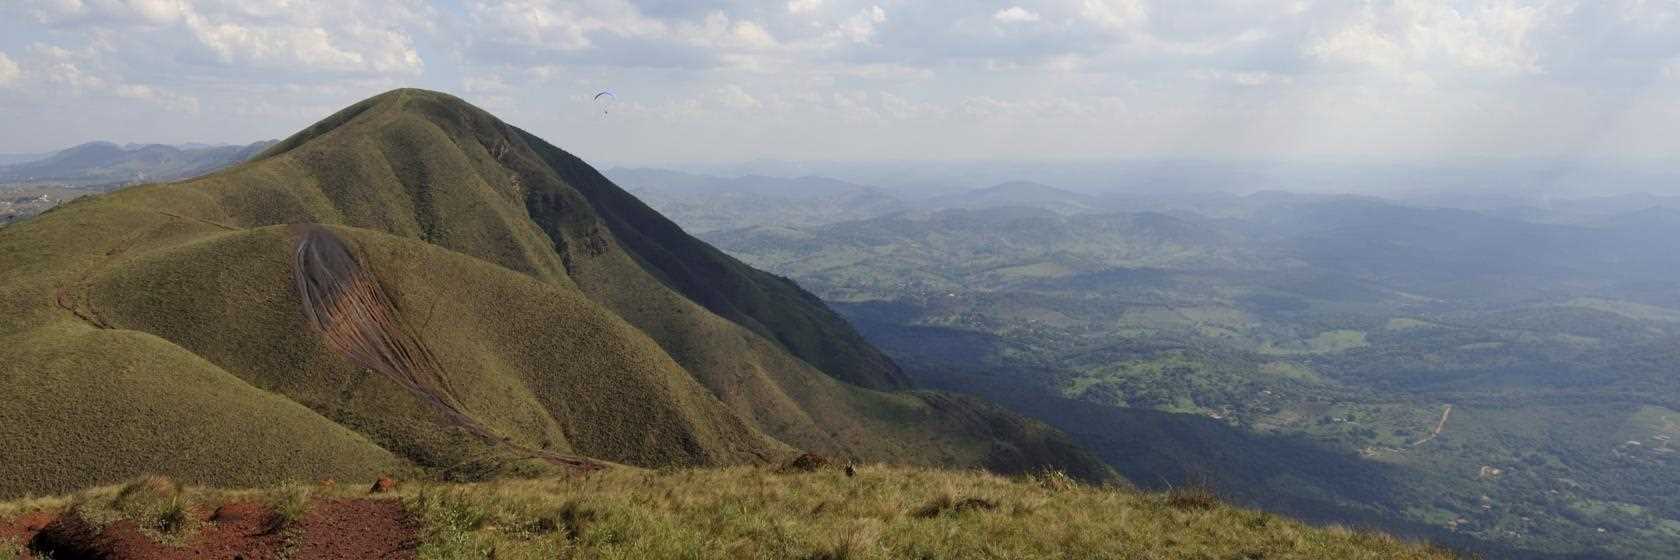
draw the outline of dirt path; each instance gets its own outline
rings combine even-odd
[[[1453,409],[1453,404],[1445,404],[1440,420],[1434,428],[1430,435],[1411,444],[1414,448],[1434,439],[1442,433]]]

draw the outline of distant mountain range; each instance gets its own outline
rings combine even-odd
[[[19,154],[0,156],[0,184],[88,186],[118,186],[135,183],[177,180],[202,175],[251,158],[277,142],[270,140],[241,146],[193,144],[176,145],[148,144],[132,144],[120,145],[109,142],[92,142],[45,154]]]
[[[1001,207],[1037,208],[1064,215],[1108,211],[1118,201],[1076,193],[1033,182],[1013,181],[978,189],[888,190],[820,176],[784,177],[753,175],[726,177],[647,168],[616,168],[605,171],[614,181],[696,233],[751,226],[809,227],[877,217],[898,212]]]

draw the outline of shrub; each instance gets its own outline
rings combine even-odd
[[[312,504],[312,492],[309,487],[301,485],[290,485],[271,493],[266,501],[271,511],[267,526],[267,531],[276,532],[282,531],[300,521],[308,514]]]
[[[1217,494],[1211,486],[1197,483],[1173,488],[1168,491],[1166,498],[1167,505],[1175,509],[1184,510],[1211,510],[1220,506],[1221,502]]]
[[[180,486],[169,478],[158,476],[143,476],[135,481],[125,485],[111,501],[110,507],[119,517],[133,522],[143,531],[155,533],[164,538],[181,537],[189,533],[193,523],[191,505],[183,494]]]

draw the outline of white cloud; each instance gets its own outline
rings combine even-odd
[[[752,109],[762,107],[763,103],[754,96],[750,94],[741,86],[737,84],[728,84],[719,88],[714,92],[715,96],[723,105],[735,109]]]
[[[876,5],[861,11],[842,22],[838,29],[839,35],[854,43],[868,43],[875,33],[877,25],[886,21],[886,13],[880,6]]]
[[[995,21],[1002,23],[1023,23],[1036,22],[1040,20],[1040,15],[1037,13],[1018,6],[1011,6],[1011,7],[997,11],[992,16]]]
[[[1380,7],[1368,7],[1350,22],[1308,44],[1305,51],[1314,58],[1324,62],[1376,69],[1398,74],[1439,72],[1443,69],[1463,69],[1511,74],[1533,74],[1541,71],[1539,56],[1531,41],[1531,35],[1541,24],[1544,11],[1539,7],[1521,5],[1511,1],[1492,2],[1464,9],[1443,0],[1396,0]]]
[[[786,3],[787,11],[794,14],[799,14],[808,13],[814,11],[822,6],[824,0],[791,0]]]
[[[713,10],[696,19],[662,18],[646,15],[636,5],[622,0],[583,2],[567,0],[521,0],[515,3],[480,1],[469,4],[468,54],[476,59],[501,64],[540,66],[592,61],[627,67],[725,67],[758,68],[766,65],[764,54],[782,46],[770,30],[758,21],[729,15],[725,10]]]
[[[681,42],[696,47],[728,51],[753,50],[768,49],[776,46],[777,42],[764,28],[755,22],[743,20],[733,20],[722,12],[712,12],[699,24],[683,23],[679,24],[668,34],[673,35]]]
[[[504,38],[524,44],[565,51],[585,50],[593,46],[590,34],[604,32],[631,36],[663,33],[666,29],[660,22],[643,17],[633,4],[623,1],[596,2],[586,6],[576,2],[539,0],[525,0],[499,1],[480,0],[467,3],[469,17],[478,25],[474,32],[494,34],[490,38]]]
[[[119,84],[111,87],[111,93],[121,98],[148,102],[156,104],[177,112],[196,113],[200,110],[199,101],[196,97],[178,94],[141,84]]]
[[[17,63],[4,53],[0,51],[0,86],[6,86],[18,81],[21,76],[21,70]]]
[[[374,0],[25,0],[24,8],[39,22],[52,28],[85,33],[110,43],[114,51],[176,49],[187,55],[184,59],[261,69],[315,72],[418,75],[424,64],[413,45],[412,32],[429,27],[431,7],[413,0],[384,1]]]
[[[1191,77],[1198,80],[1244,87],[1256,87],[1280,84],[1289,84],[1293,81],[1290,77],[1263,71],[1229,71],[1213,69],[1200,69],[1189,72]]]
[[[1080,11],[1081,16],[1101,27],[1113,30],[1129,29],[1143,22],[1147,17],[1147,11],[1143,0],[1083,0]]]
[[[758,151],[878,155],[879,137],[900,148],[928,145],[966,156],[1082,150],[1093,157],[1116,153],[1353,152],[1438,153],[1460,145],[1522,153],[1534,133],[1502,135],[1502,123],[1559,120],[1586,131],[1607,112],[1648,132],[1675,120],[1671,93],[1680,81],[1680,2],[1669,0],[1209,0],[1194,3],[1147,0],[1006,0],[985,4],[955,0],[708,0],[704,2],[656,0],[349,0],[0,0],[0,35],[11,40],[0,55],[0,84],[9,114],[99,113],[89,123],[137,122],[131,113],[169,114],[128,135],[136,138],[177,127],[228,142],[283,135],[345,104],[390,87],[406,85],[452,90],[572,149],[629,160],[695,153],[688,139],[721,131],[704,153],[756,157]],[[574,98],[610,86],[626,98],[609,119]],[[1117,127],[1181,131],[1171,135],[1115,139]],[[1474,142],[1462,141],[1466,114],[1481,128]],[[33,117],[19,126],[48,129],[53,121]],[[1641,106],[1622,102],[1641,90],[1652,98]],[[116,129],[124,124],[87,124],[85,130]],[[1680,150],[1680,139],[1648,141]],[[184,120],[196,103],[205,118]],[[0,138],[3,145],[47,140]],[[81,140],[123,134],[86,132]]]

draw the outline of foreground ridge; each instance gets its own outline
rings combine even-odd
[[[321,483],[254,490],[183,489],[156,477],[65,497],[0,505],[0,558],[39,558],[38,553],[72,552],[124,558],[182,558],[200,554],[271,559],[290,549],[292,557],[335,558],[361,550],[389,558],[1085,558],[1448,559],[1451,553],[1373,533],[1309,526],[1262,512],[1226,506],[1201,490],[1155,493],[1080,484],[1056,472],[1011,478],[976,472],[863,465],[851,478],[836,464],[809,471],[792,468],[748,467],[678,470],[609,469],[578,476],[471,484],[405,484],[388,493],[367,494],[366,485]]]

